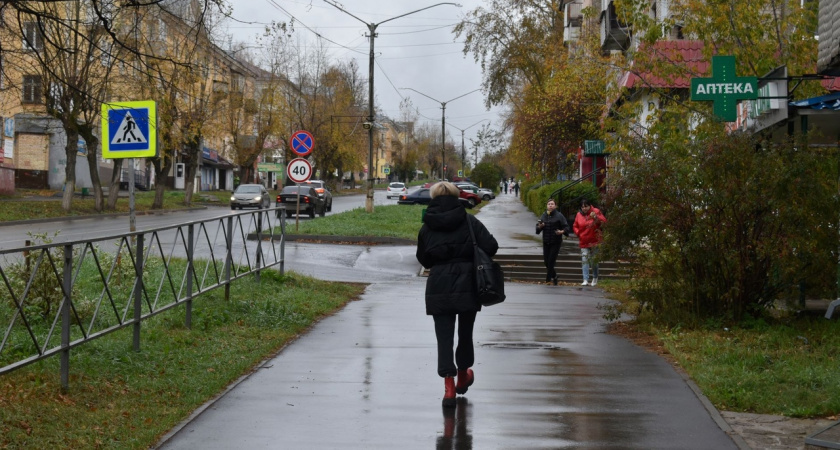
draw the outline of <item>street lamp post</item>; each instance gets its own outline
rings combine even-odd
[[[373,137],[374,109],[374,40],[376,36],[376,30],[378,26],[384,23],[441,5],[450,5],[461,7],[462,5],[455,3],[439,3],[384,20],[377,23],[368,23],[344,9],[336,3],[325,0],[325,2],[359,21],[363,23],[368,27],[370,43],[369,66],[369,113],[365,125],[368,130],[369,144],[367,183],[367,190],[365,207],[367,212],[373,213]]]
[[[483,119],[467,127],[462,129],[458,127],[451,124],[449,125],[461,131],[461,154],[462,166],[466,165],[465,159],[466,160],[465,152],[464,137],[465,131],[477,125],[490,120],[488,119]],[[476,165],[477,163],[477,157],[476,159]]]
[[[402,89],[411,90],[432,100],[441,104],[442,112],[442,131],[441,135],[442,169],[442,179],[445,179],[445,136],[445,128],[446,124],[445,117],[445,112],[446,104],[460,98],[475,92],[479,91],[481,89],[476,89],[446,101],[440,101],[423,93],[411,88],[400,88]]]

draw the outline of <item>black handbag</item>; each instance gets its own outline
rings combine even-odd
[[[504,276],[503,271],[500,265],[492,260],[492,258],[478,246],[471,224],[468,217],[468,227],[474,248],[474,257],[473,261],[475,269],[475,278],[477,290],[477,297],[482,306],[490,306],[504,301],[506,297],[504,291]]]

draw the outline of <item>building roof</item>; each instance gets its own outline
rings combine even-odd
[[[621,85],[627,88],[647,87],[660,88],[690,88],[691,78],[706,75],[711,65],[703,56],[704,42],[694,40],[674,40],[672,41],[659,41],[650,46],[640,47],[635,56],[630,71],[626,72],[622,78]]]
[[[840,77],[831,77],[825,79],[821,81],[822,86],[827,90],[831,92],[835,92],[840,91]]]
[[[840,110],[840,92],[837,92],[823,96],[815,97],[789,103],[793,107],[818,110],[833,110],[835,111]]]
[[[653,88],[690,88],[691,78],[703,76],[707,76],[710,69],[710,64],[704,57],[702,52],[704,45],[703,41],[676,40],[672,41],[658,41],[654,45],[640,48],[633,61],[630,71],[626,72],[622,78],[621,87],[632,88],[648,87]],[[822,87],[831,92],[840,91],[840,77],[829,77],[821,81]]]

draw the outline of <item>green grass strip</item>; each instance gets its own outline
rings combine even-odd
[[[39,362],[0,377],[0,448],[148,448],[198,407],[278,350],[321,318],[334,312],[363,293],[364,285],[326,282],[295,274],[280,275],[274,271],[262,271],[260,284],[250,276],[232,284],[230,301],[224,301],[224,290],[219,288],[194,300],[192,329],[184,328],[184,307],[176,308],[143,322],[140,353],[133,352],[131,326],[71,350],[69,393],[61,394],[58,356]]]

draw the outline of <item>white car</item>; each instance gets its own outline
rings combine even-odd
[[[398,182],[393,182],[388,185],[386,192],[386,196],[388,199],[395,198],[400,198],[401,195],[407,195],[407,189],[404,183]]]

